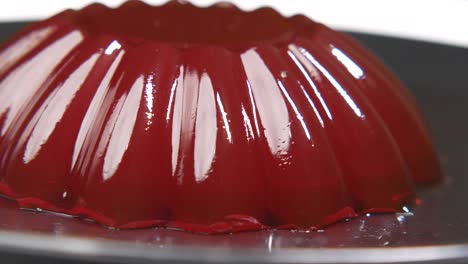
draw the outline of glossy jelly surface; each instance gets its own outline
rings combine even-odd
[[[303,16],[285,18],[269,7],[247,12],[225,3],[202,8],[178,1],[155,7],[137,1],[129,1],[115,10],[98,4],[78,11],[69,10],[47,20],[32,25],[5,44],[0,51],[0,193],[16,200],[21,208],[38,208],[92,219],[104,225],[122,228],[170,227],[205,233],[255,230],[268,227],[301,228],[320,227],[363,212],[396,212],[415,197],[414,184],[436,183],[442,176],[429,134],[412,98],[394,75],[371,54],[353,40]]]

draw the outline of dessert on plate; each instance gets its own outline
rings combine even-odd
[[[231,4],[221,3],[204,8],[180,1],[173,1],[161,6],[151,6],[139,1],[130,1],[114,9],[96,3],[81,10],[67,10],[47,20],[33,24],[18,34],[0,48],[0,193],[17,201],[21,208],[36,208],[92,219],[104,225],[121,228],[170,227],[199,232],[230,232],[261,229],[266,227],[303,228],[320,227],[363,212],[395,212],[415,198],[414,185],[437,182],[441,176],[439,165],[428,131],[412,97],[394,75],[368,51],[351,38],[300,15],[287,18],[270,8],[244,11]]]

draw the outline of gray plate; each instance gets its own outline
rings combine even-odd
[[[410,213],[395,215],[391,214],[363,217],[334,225],[321,232],[304,233],[287,231],[268,231],[216,236],[195,235],[177,231],[160,229],[121,231],[105,229],[95,224],[48,213],[38,213],[18,210],[12,201],[0,199],[0,263],[50,263],[54,261],[74,263],[140,263],[144,262],[175,263],[386,263],[394,262],[423,263],[441,263],[468,262],[468,199],[468,121],[466,117],[468,110],[468,49],[458,48],[405,40],[355,34],[357,38],[376,52],[397,72],[418,100],[431,126],[447,178],[444,184],[433,189],[420,191],[423,204]],[[25,24],[0,24],[0,42]]]

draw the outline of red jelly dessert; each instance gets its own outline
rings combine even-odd
[[[428,132],[412,98],[398,80],[372,55],[353,40],[303,16],[285,18],[269,7],[247,12],[225,3],[202,8],[180,1],[154,7],[138,1],[130,1],[115,9],[95,4],[78,11],[69,10],[45,21],[33,24],[4,45],[0,52],[0,193],[15,199],[21,208],[36,208],[88,218],[108,226],[131,228],[154,226],[173,227],[202,232],[226,232],[274,227],[296,227],[307,228],[329,224],[360,212],[397,210],[414,199],[414,184],[436,182],[442,175]]]

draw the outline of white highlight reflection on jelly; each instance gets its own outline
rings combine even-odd
[[[332,46],[332,54],[345,66],[348,71],[354,78],[359,79],[363,77],[364,73],[363,71],[358,65],[339,49]]]
[[[359,118],[364,118],[364,115],[360,109],[344,88],[341,85],[333,76],[333,75],[329,73],[327,69],[318,62],[306,49],[302,48],[300,48],[301,53],[324,75],[338,92],[346,102],[348,105],[354,112]]]
[[[290,134],[290,124],[289,115],[286,103],[273,75],[260,56],[255,50],[251,49],[242,54],[241,57],[245,72],[248,78],[258,112],[264,128],[264,133],[271,151],[275,155],[285,155],[289,149],[291,141]]]
[[[195,179],[197,182],[201,182],[207,179],[215,157],[217,134],[217,117],[215,97],[211,80],[209,76],[205,73],[203,73],[200,80],[198,105],[197,110],[195,129],[194,156],[194,167]]]
[[[72,161],[72,168],[76,168],[78,159],[80,152],[85,151],[85,141],[87,137],[91,137],[90,133],[91,133],[93,122],[94,124],[95,119],[102,109],[101,108],[105,97],[110,87],[110,83],[121,60],[125,53],[123,50],[117,57],[112,64],[104,77],[101,82],[88,108],[84,118],[81,124],[77,139],[75,144]]]
[[[103,175],[104,180],[110,179],[116,172],[122,160],[127,149],[134,130],[143,90],[144,84],[144,77],[140,76],[133,85],[128,95],[123,95],[122,98],[126,96],[126,98],[115,124],[115,126],[112,133],[104,160]]]
[[[1,61],[0,70],[0,75],[4,73],[8,69],[18,60],[23,57],[43,42],[49,36],[56,31],[56,27],[52,26],[51,26],[33,31],[17,40],[13,45],[7,47],[2,51],[0,53],[0,63]]]
[[[68,79],[61,85],[55,89],[54,93],[49,98],[49,100],[42,105],[40,110],[36,113],[37,118],[32,118],[38,122],[30,125],[34,125],[34,128],[28,140],[23,158],[23,162],[27,164],[36,157],[41,149],[43,144],[45,144],[57,125],[63,117],[68,107],[83,84],[96,61],[98,56],[96,54],[92,56],[70,75]]]
[[[44,90],[42,87],[59,63],[83,40],[83,36],[80,31],[72,31],[53,43],[36,55],[33,59],[26,62],[20,66],[0,82],[0,98],[7,98],[9,99],[0,101],[0,116],[6,113],[7,115],[4,125],[1,132],[1,136],[4,136],[8,129],[16,124],[16,119],[19,113],[32,102],[32,98],[39,96]],[[30,76],[27,78],[24,76]]]
[[[116,40],[115,40],[106,48],[105,53],[107,55],[112,55],[114,51],[118,50],[123,46]]]
[[[299,50],[297,46],[293,44],[288,46],[288,54],[292,60],[301,72],[306,79],[309,85],[312,89],[315,95],[318,99],[323,108],[324,109],[329,120],[333,120],[332,114],[327,105],[314,81],[311,76],[313,76],[317,79],[321,78],[320,77],[316,69],[304,56]],[[314,104],[311,104],[314,110],[323,127],[323,121],[315,107]]]

